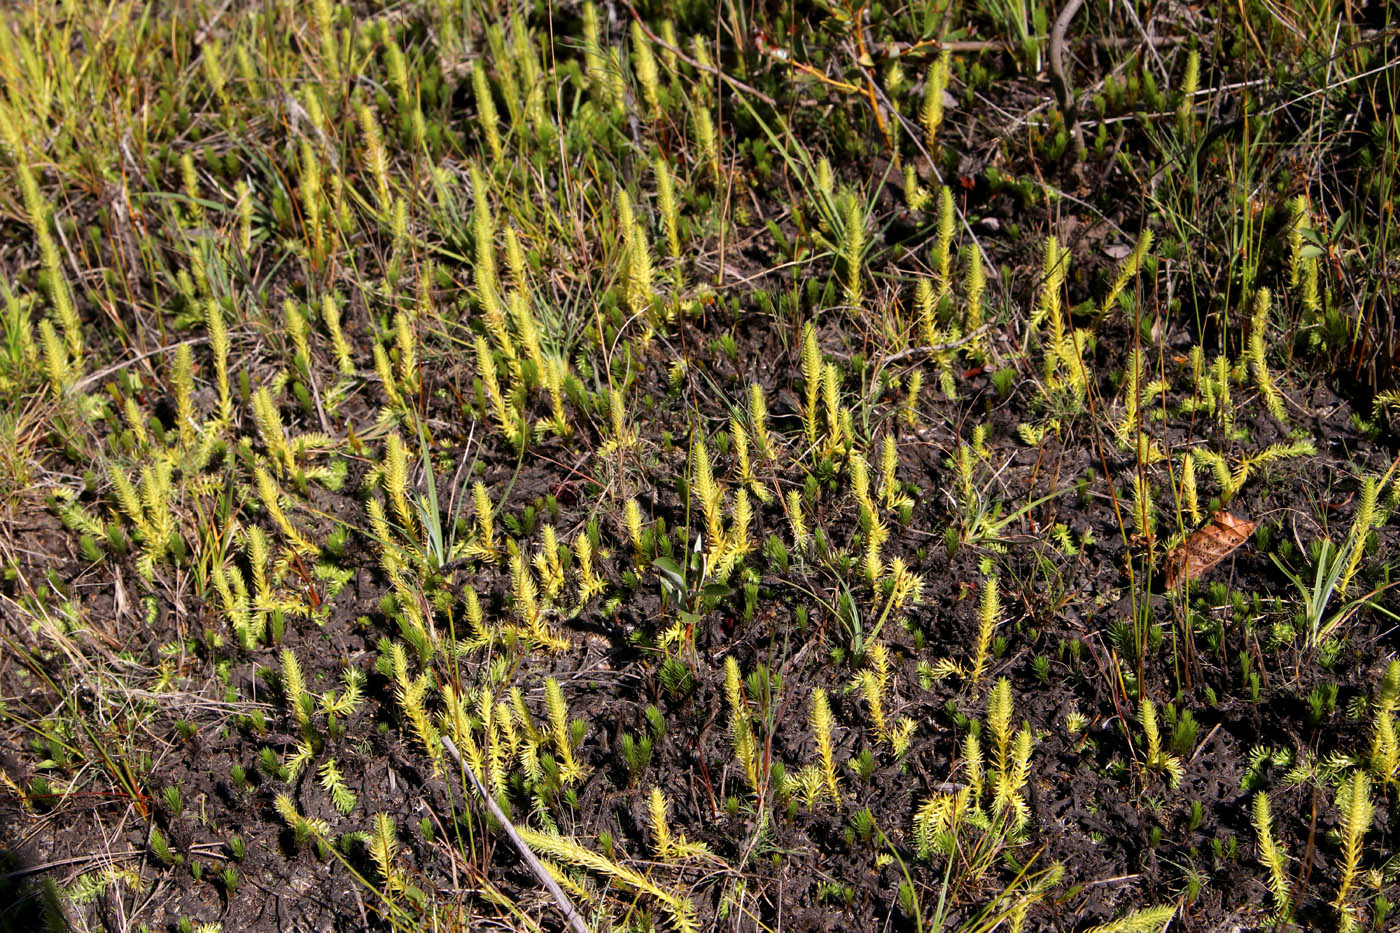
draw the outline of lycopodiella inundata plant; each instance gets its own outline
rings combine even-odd
[[[1002,621],[1002,607],[999,591],[999,578],[991,575],[984,581],[978,616],[978,633],[969,674],[969,678],[974,685],[980,683],[985,673],[990,656],[990,648],[996,630]]]
[[[835,363],[827,362],[823,365],[821,387],[826,429],[826,452],[839,456],[846,452],[849,440],[844,429],[849,421],[848,413],[840,403],[840,377]]]
[[[976,349],[982,345],[983,339],[978,333],[983,323],[983,315],[982,302],[986,287],[986,277],[984,269],[982,250],[974,243],[966,249],[965,308],[963,323],[963,331],[971,340],[970,346]]]
[[[510,285],[515,290],[527,296],[530,285],[530,278],[525,250],[519,233],[513,225],[507,223],[504,227],[505,253]]]
[[[1322,309],[1319,291],[1319,256],[1307,254],[1305,244],[1311,232],[1311,214],[1306,195],[1299,195],[1290,202],[1289,259],[1289,288],[1301,288],[1299,299],[1307,312],[1314,315]]]
[[[295,469],[294,460],[276,404],[266,386],[260,386],[252,397],[254,420],[270,459],[280,475],[292,473]]]
[[[200,52],[201,64],[201,69],[206,82],[217,98],[223,103],[227,79],[222,60],[223,54],[223,45],[217,38],[210,37],[204,44]]]
[[[357,797],[346,784],[344,778],[333,757],[325,760],[318,770],[321,785],[330,794],[333,804],[341,814],[347,815],[355,808]]]
[[[809,322],[803,328],[801,363],[805,387],[805,404],[803,409],[804,427],[808,446],[815,446],[817,442],[817,411],[821,389],[823,369],[821,355],[816,338],[814,325]]]
[[[591,0],[583,5],[582,12],[583,45],[584,49],[584,69],[590,89],[595,97],[607,108],[615,107],[618,102],[611,94],[612,84],[608,73],[608,61],[602,50],[599,22],[596,5]]]
[[[638,441],[638,437],[628,420],[623,392],[617,388],[610,388],[608,392],[609,411],[611,427],[611,435],[598,447],[597,456],[604,458],[633,449]]]
[[[931,152],[936,153],[938,149],[938,133],[944,118],[944,95],[947,89],[951,75],[951,50],[945,49],[935,61],[926,78],[920,118],[925,132],[925,143]]]
[[[484,483],[476,482],[473,486],[472,493],[476,524],[476,534],[467,551],[470,555],[488,562],[493,562],[498,559],[500,552],[494,533],[494,509]]]
[[[1154,540],[1157,522],[1155,500],[1151,482],[1143,472],[1136,472],[1133,476],[1132,512],[1134,532],[1138,539],[1148,542],[1150,546]]]
[[[898,457],[896,441],[892,434],[886,434],[882,443],[881,474],[881,490],[884,508],[900,516],[902,521],[907,521],[907,513],[913,508],[914,502],[903,490],[896,476]]]
[[[569,421],[564,407],[565,383],[569,376],[567,363],[560,357],[551,355],[544,358],[544,369],[542,381],[547,392],[550,404],[550,418],[537,424],[537,432],[543,427],[558,437],[565,438],[573,435],[573,428]]]
[[[938,304],[938,297],[933,280],[927,277],[921,277],[916,280],[914,306],[916,311],[918,327],[918,337],[925,345],[932,346],[936,341],[941,333],[936,315]]]
[[[696,141],[701,163],[709,166],[712,182],[716,188],[720,188],[723,175],[723,171],[716,132],[713,119],[708,108],[702,104],[697,104],[692,109]]]
[[[176,418],[181,444],[188,448],[193,442],[196,428],[193,399],[194,389],[193,358],[190,343],[181,343],[176,350],[171,376],[176,398]]]
[[[1289,880],[1288,861],[1285,849],[1274,837],[1270,802],[1267,792],[1259,791],[1254,797],[1253,817],[1260,862],[1268,873],[1268,886],[1272,894],[1278,915],[1282,917],[1292,904],[1292,887]]]
[[[1336,796],[1336,806],[1341,815],[1342,851],[1341,875],[1332,905],[1337,912],[1340,930],[1351,931],[1360,929],[1361,907],[1350,903],[1349,896],[1358,876],[1361,861],[1363,836],[1369,831],[1376,812],[1370,798],[1370,780],[1364,771],[1356,770],[1339,785]]]
[[[900,418],[904,425],[911,428],[917,426],[919,422],[919,398],[923,384],[923,371],[917,369],[909,374],[906,383],[906,394],[900,410]]]
[[[330,827],[326,822],[317,818],[305,816],[299,813],[293,800],[287,794],[278,794],[273,806],[292,831],[298,844],[303,844],[312,837],[322,841],[330,836]]]
[[[865,203],[855,191],[848,191],[845,195],[842,229],[841,254],[844,266],[845,288],[844,302],[849,312],[858,313],[862,305],[863,293],[863,262],[867,245],[866,230],[867,216]]]
[[[858,673],[854,685],[865,699],[875,733],[879,741],[886,743],[897,757],[906,753],[916,723],[911,717],[901,717],[896,723],[891,723],[885,711],[885,698],[891,689],[891,674],[888,648],[883,641],[871,641],[867,653],[867,667]]]
[[[541,832],[520,825],[517,832],[531,849],[559,862],[579,867],[606,877],[628,889],[655,899],[660,903],[678,933],[697,933],[700,928],[694,907],[687,898],[663,889],[644,874],[583,846],[573,839],[558,834]]]
[[[623,227],[624,244],[626,296],[628,304],[634,314],[643,314],[649,309],[654,298],[652,277],[653,269],[648,238],[640,220],[633,219]],[[630,205],[624,214],[622,204],[630,204],[624,191],[619,189],[619,216],[631,215]]]
[[[717,554],[721,546],[722,534],[721,518],[723,503],[723,493],[714,478],[710,458],[704,436],[700,435],[696,440],[692,456],[691,484],[704,520],[705,546],[711,555]]]
[[[881,551],[882,547],[889,537],[889,529],[880,517],[872,513],[867,513],[869,517],[867,526],[864,553],[864,569],[867,582],[873,586],[883,574],[885,566]]]
[[[951,267],[953,246],[952,241],[955,225],[955,207],[951,189],[946,185],[939,188],[938,201],[939,205],[937,235],[933,252],[933,258],[935,273],[935,302],[941,301],[952,290]]]
[[[1050,236],[1046,240],[1041,271],[1040,287],[1032,313],[1030,325],[1032,329],[1038,328],[1047,318],[1054,319],[1061,312],[1063,287],[1067,271],[1068,259],[1068,251],[1061,248],[1056,237]]]
[[[977,733],[970,733],[964,738],[961,762],[964,785],[954,791],[944,791],[933,794],[917,809],[914,820],[915,839],[921,859],[937,853],[948,857],[960,849],[959,840],[964,825],[987,834],[988,838],[974,848],[984,854],[969,868],[973,877],[978,877],[992,866],[996,851],[1009,840],[1017,840],[1030,819],[1030,811],[1024,792],[1034,740],[1028,726],[1011,733],[1012,704],[1009,679],[1001,678],[992,690],[987,703],[986,727],[993,744],[990,771]],[[991,794],[990,808],[986,799],[988,790]]]
[[[1019,827],[1030,818],[1030,810],[1022,792],[1029,775],[1029,762],[1033,740],[1028,726],[1024,726],[1013,736],[1011,730],[1012,703],[1009,679],[1001,678],[993,689],[987,703],[987,726],[994,742],[994,770],[992,777],[994,792],[994,811],[999,814],[1008,809],[1015,814],[1012,825]]]
[[[322,320],[330,337],[338,371],[344,376],[353,376],[355,370],[350,345],[341,328],[340,307],[334,296],[326,293],[322,301]]]
[[[1169,788],[1176,786],[1184,776],[1184,766],[1180,759],[1163,749],[1154,702],[1150,699],[1144,698],[1139,709],[1139,721],[1143,729],[1145,741],[1144,765],[1149,770],[1165,774]]]
[[[565,580],[564,568],[560,555],[560,546],[554,526],[546,524],[542,533],[543,540],[541,548],[534,558],[535,570],[547,599],[552,600],[558,596],[563,587]]]
[[[803,506],[802,495],[799,490],[793,489],[788,491],[786,499],[788,516],[793,538],[793,550],[799,553],[805,551],[809,538],[809,533],[803,515]]]
[[[834,721],[826,691],[817,687],[813,692],[810,714],[810,723],[817,742],[818,749],[821,759],[821,778],[828,794],[837,807],[841,806],[842,801],[834,759],[833,731]]]
[[[566,784],[578,783],[587,773],[586,769],[578,762],[574,752],[572,729],[567,716],[567,709],[560,684],[553,678],[547,678],[545,684],[546,708],[550,725],[550,734],[559,760],[561,781]]]
[[[1105,297],[1099,308],[1099,314],[1106,314],[1114,305],[1126,287],[1140,271],[1153,243],[1153,235],[1151,229],[1143,228],[1134,249],[1123,261],[1108,294]]]
[[[393,819],[383,812],[374,814],[373,827],[368,836],[366,847],[384,885],[386,892],[393,894],[405,891],[407,884],[396,864],[397,847],[396,838],[397,831]]]
[[[1387,511],[1379,507],[1380,479],[1375,476],[1366,476],[1362,479],[1352,523],[1342,549],[1347,561],[1344,569],[1337,583],[1337,593],[1346,595],[1366,553],[1368,538],[1386,522]]]
[[[501,633],[496,625],[488,628],[477,591],[469,584],[464,587],[464,612],[469,632],[468,636],[460,641],[466,650],[479,650],[496,644]]]
[[[1181,504],[1185,514],[1192,525],[1198,525],[1202,520],[1202,514],[1199,505],[1199,500],[1195,469],[1195,458],[1191,451],[1184,451],[1182,457],[1180,488],[1181,492]]]
[[[300,176],[299,187],[302,199],[304,232],[308,235],[314,260],[319,263],[324,260],[326,249],[323,216],[324,193],[322,188],[321,159],[308,138],[303,137],[300,144],[299,161]]]
[[[871,643],[867,652],[869,666],[858,673],[854,686],[858,687],[866,701],[872,725],[878,738],[885,741],[888,737],[889,729],[884,709],[883,693],[888,677],[888,659],[887,650],[882,642]]]
[[[1287,419],[1283,396],[1276,385],[1267,363],[1265,334],[1268,324],[1271,301],[1271,295],[1268,289],[1259,289],[1256,294],[1255,307],[1251,322],[1251,331],[1249,343],[1249,362],[1262,398],[1268,411],[1276,420],[1286,423]]]
[[[727,580],[735,564],[754,550],[754,544],[751,537],[752,509],[747,490],[741,488],[735,491],[729,529],[722,542],[723,551],[716,563],[716,576],[720,581]]]
[[[739,481],[741,485],[752,488],[761,501],[768,502],[769,495],[766,488],[758,481],[751,462],[748,432],[736,415],[731,417],[729,434],[731,447],[735,457]]]
[[[1157,397],[1168,391],[1169,385],[1162,379],[1148,380],[1145,357],[1140,349],[1134,347],[1130,352],[1125,366],[1122,392],[1123,406],[1123,417],[1114,424],[1114,431],[1121,448],[1134,450],[1138,463],[1149,464],[1162,460],[1165,455],[1156,439],[1143,429],[1142,419],[1146,417],[1149,408]]]
[[[1400,661],[1391,660],[1387,667],[1373,701],[1371,710],[1372,734],[1371,745],[1365,763],[1378,781],[1388,786],[1400,780],[1400,731],[1397,727],[1395,714],[1400,705]]]
[[[373,111],[365,103],[357,103],[356,114],[364,146],[363,161],[368,174],[373,183],[378,206],[381,212],[387,216],[391,208],[391,196],[389,182],[387,157],[384,148],[379,123]]]
[[[472,86],[477,109],[478,123],[492,159],[497,162],[503,157],[503,147],[499,129],[499,119],[485,67],[485,60],[479,60],[471,67]]]
[[[389,404],[384,410],[383,416],[387,421],[408,410],[402,395],[399,389],[389,356],[383,345],[377,341],[371,346],[375,370]]]
[[[440,771],[443,752],[440,733],[428,712],[424,701],[433,684],[426,672],[414,678],[401,682],[397,685],[396,694],[401,711],[431,762],[435,774]]]
[[[509,559],[515,610],[526,632],[542,632],[544,628],[544,608],[540,603],[538,589],[531,572],[522,555],[517,551],[513,551]]]
[[[851,483],[852,491],[863,511],[873,516],[876,510],[870,494],[870,487],[868,466],[862,454],[858,451],[852,451],[846,460]]]
[[[595,574],[592,561],[593,550],[591,541],[586,531],[580,533],[575,541],[574,554],[578,567],[578,591],[580,604],[585,603],[602,592],[605,587],[604,581]]]
[[[524,446],[526,440],[520,414],[502,391],[493,354],[484,337],[476,336],[475,347],[478,374],[487,401],[503,434],[512,445],[518,449]]]
[[[282,684],[284,697],[288,710],[302,729],[308,728],[310,724],[309,712],[310,704],[307,697],[304,678],[299,662],[291,648],[284,648],[282,654]]]
[[[753,731],[751,714],[744,693],[738,664],[732,654],[725,659],[725,691],[730,709],[730,720],[729,729],[735,757],[743,768],[754,794],[760,793],[762,786],[759,745]]]
[[[707,855],[710,850],[703,844],[688,841],[683,834],[673,834],[669,827],[669,802],[660,787],[653,787],[648,800],[648,815],[651,823],[653,847],[656,856],[664,861]]]
[[[680,221],[674,180],[664,157],[657,155],[654,164],[654,172],[657,183],[657,201],[665,230],[670,257],[674,260],[680,260]]]
[[[311,360],[308,325],[299,303],[288,297],[283,304],[283,315],[285,330],[292,345],[292,364],[298,369],[309,369]]]
[[[468,168],[474,202],[473,217],[474,263],[474,281],[478,299],[485,315],[485,322],[503,355],[510,360],[514,359],[515,351],[506,326],[506,316],[500,295],[501,291],[497,268],[495,249],[496,222],[490,205],[488,182],[479,165],[474,163]]]
[[[397,380],[403,394],[411,399],[419,393],[419,377],[417,361],[417,336],[414,331],[414,327],[407,313],[401,311],[395,315],[395,348],[398,352],[398,365]]]
[[[933,196],[926,187],[920,184],[918,173],[913,163],[911,162],[905,165],[904,189],[905,193],[905,205],[912,211],[922,211],[926,209]]]
[[[339,34],[332,20],[330,0],[313,0],[313,17],[320,42],[320,63],[325,73],[326,83],[332,87],[340,82],[340,51],[338,39]]]
[[[642,95],[647,107],[647,119],[656,120],[661,117],[660,83],[657,63],[648,37],[639,19],[633,19],[631,27],[631,51],[635,73],[642,90]]]
[[[535,381],[542,384],[544,380],[545,361],[540,341],[538,327],[526,293],[521,288],[514,288],[508,295],[507,303],[519,342],[523,348],[525,357],[533,366]]]
[[[407,448],[397,432],[391,432],[386,438],[382,471],[382,481],[385,492],[393,508],[395,520],[408,538],[413,541],[421,540],[418,517],[409,502],[408,493],[409,485]]]
[[[776,450],[772,436],[769,431],[767,404],[762,387],[756,383],[751,383],[749,394],[749,412],[755,450],[759,460],[763,462],[773,462],[776,458]]]
[[[624,504],[624,525],[629,541],[632,545],[634,557],[640,561],[643,551],[643,522],[640,505],[635,498],[628,498]]]

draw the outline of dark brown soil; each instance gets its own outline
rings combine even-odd
[[[956,355],[948,399],[934,367],[913,356],[889,364],[902,378],[922,366],[924,386],[918,425],[896,420],[900,395],[870,389],[882,345],[876,322],[833,310],[827,265],[789,266],[762,221],[799,236],[783,192],[803,186],[780,162],[766,177],[745,164],[751,225],[726,242],[722,282],[632,360],[629,417],[640,441],[621,457],[595,455],[611,434],[606,408],[574,409],[575,437],[535,442],[519,455],[475,408],[471,354],[440,340],[423,370],[420,415],[432,431],[443,526],[471,519],[470,482],[483,481],[497,506],[498,533],[533,554],[546,521],[569,543],[596,521],[606,595],[552,619],[571,649],[510,656],[534,717],[544,719],[543,679],[555,677],[586,732],[578,752],[589,776],[551,812],[559,830],[598,850],[601,833],[667,888],[691,896],[703,929],[922,930],[947,889],[943,929],[963,929],[1018,876],[1064,865],[1064,875],[1031,910],[1025,929],[1084,929],[1151,905],[1178,904],[1173,931],[1274,929],[1252,814],[1256,791],[1270,792],[1274,832],[1292,857],[1299,929],[1330,928],[1341,862],[1334,791],[1286,777],[1294,766],[1368,754],[1374,727],[1367,707],[1397,646],[1392,566],[1400,541],[1393,521],[1376,533],[1354,592],[1381,591],[1323,651],[1309,649],[1294,617],[1300,596],[1280,566],[1309,575],[1308,546],[1351,527],[1361,476],[1389,475],[1397,438],[1363,423],[1379,364],[1278,353],[1290,420],[1278,423],[1255,396],[1239,399],[1235,434],[1188,411],[1191,345],[1244,352],[1219,319],[1238,284],[1220,269],[1198,310],[1182,307],[1164,272],[1133,287],[1147,325],[1082,313],[1075,322],[1094,331],[1088,406],[1031,447],[1017,429],[1043,420],[1040,346],[1026,348],[1024,307],[1036,292],[1044,235],[1055,231],[1074,254],[1068,306],[1102,297],[1118,265],[1104,251],[1159,223],[1141,193],[1145,130],[1112,141],[1124,159],[1057,160],[960,107],[943,139],[962,213],[1005,278],[989,287],[989,351]],[[289,622],[280,643],[240,650],[192,565],[163,565],[143,584],[132,551],[91,562],[40,491],[0,519],[6,565],[0,677],[9,747],[0,747],[0,925],[27,931],[52,918],[50,881],[66,890],[100,864],[135,873],[59,910],[76,927],[123,929],[128,915],[162,931],[187,918],[245,931],[390,929],[366,847],[299,844],[274,805],[280,794],[339,834],[368,829],[371,813],[392,816],[407,880],[459,928],[560,927],[559,915],[451,764],[437,769],[402,714],[393,683],[376,665],[384,639],[400,638],[388,579],[365,517],[382,451],[379,385],[364,383],[342,410],[326,462],[345,462],[344,486],[293,495],[297,528],[319,547],[345,522],[350,536],[329,559],[349,580],[314,619]],[[820,488],[807,519],[831,550],[784,566],[760,548],[771,534],[792,539],[784,503],[755,504],[750,605],[737,574],[725,596],[699,610],[679,686],[657,642],[680,616],[652,564],[634,565],[620,509],[629,497],[676,534],[671,559],[684,564],[696,502],[677,487],[701,431],[731,489],[737,465],[715,443],[755,382],[764,388],[781,446],[779,488]],[[863,663],[832,607],[852,591],[869,628],[874,598],[861,572],[862,529],[844,463],[803,460],[801,326],[813,319],[826,358],[842,363],[844,397],[876,396],[861,432],[874,475],[884,435],[898,438],[898,476],[915,504],[883,550],[923,577],[922,601],[881,629],[894,666],[887,716],[916,723],[907,755],[876,742],[854,677]],[[1144,416],[1150,435],[1174,453],[1207,445],[1232,464],[1273,444],[1310,439],[1317,453],[1262,466],[1225,508],[1259,524],[1253,540],[1186,592],[1164,592],[1159,578],[1177,514],[1165,473],[1156,473],[1156,540],[1134,535],[1130,511],[1139,459],[1108,431],[1129,352],[1139,345],[1170,388]],[[913,814],[943,784],[962,780],[965,737],[986,714],[987,683],[1010,678],[1015,718],[1034,733],[1026,830],[977,877],[974,852],[920,859],[912,835]],[[830,692],[845,807],[756,803],[731,744],[723,667],[731,656],[746,676],[762,666],[782,680],[757,730],[764,758],[793,772],[819,755],[808,718],[813,689]],[[312,694],[340,689],[346,668],[365,673],[365,703],[333,727],[321,712],[315,762],[290,783],[257,766],[266,749],[286,760],[300,737],[278,686],[283,650],[295,652]],[[913,306],[909,277],[925,264],[934,218],[906,208],[899,169],[875,200],[874,301]],[[511,619],[516,602],[505,566],[463,558],[444,565],[435,625],[463,626],[464,587],[476,589],[488,618]],[[927,679],[919,663],[965,659],[976,640],[985,562],[998,574],[1006,618],[984,683]],[[989,448],[976,464],[977,485],[1006,521],[984,537],[969,536],[951,458],[981,425]],[[1369,903],[1396,894],[1392,781],[1374,792],[1377,814],[1365,841]],[[1170,739],[1175,716],[1194,716],[1197,731],[1180,746],[1181,782],[1145,767],[1139,700],[1153,701]],[[653,865],[647,802],[652,787],[666,790],[672,832],[706,845],[714,857]],[[643,773],[630,775],[621,740],[645,733],[651,703],[667,724]],[[617,928],[669,923],[659,905],[614,887]],[[1046,98],[1045,88],[1027,79],[1003,81],[993,95],[1000,113],[1023,114]],[[332,757],[359,802],[349,818],[334,809],[315,768]],[[48,472],[73,483],[92,463],[68,454],[57,429],[46,440]],[[372,370],[369,299],[355,298],[345,322]],[[718,243],[707,239],[682,268],[687,281],[708,281],[721,260]],[[483,683],[498,648],[460,657],[458,684]],[[539,827],[528,790],[518,778],[507,795],[514,821]],[[461,298],[472,269],[449,264],[443,306]],[[293,400],[280,411],[290,432],[322,430]],[[1034,179],[1066,197],[1020,197],[1004,179]],[[277,526],[248,493],[243,519],[276,536]],[[849,157],[836,170],[848,182],[871,182],[869,163]],[[606,391],[606,362],[595,352],[586,391]],[[1336,702],[1313,717],[1308,695],[1335,684]],[[182,865],[156,859],[151,827],[163,833]],[[900,903],[907,881],[925,913],[918,923]],[[261,455],[250,409],[240,408],[240,430]],[[851,817],[866,808],[878,832],[863,840]],[[874,759],[867,779],[844,764],[867,749]],[[435,920],[405,895],[405,908],[426,930]],[[514,905],[505,908],[481,894],[489,882]],[[1065,548],[1052,533],[1061,523],[1081,548]],[[63,604],[76,605],[82,622],[63,626]],[[798,130],[816,135],[815,119],[794,114]],[[111,502],[106,489],[90,489],[82,502]],[[735,135],[758,132],[740,112]],[[1086,52],[1083,79],[1101,64]],[[237,887],[217,881],[232,866]]]

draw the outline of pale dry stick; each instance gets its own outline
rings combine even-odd
[[[1018,48],[1004,40],[960,40],[940,42],[933,40],[915,43],[896,41],[884,43],[881,48],[888,55],[902,57],[925,46],[932,52],[947,50],[955,53],[962,52],[997,51],[1013,52]],[[1101,48],[1122,48],[1142,44],[1142,40],[1124,37],[1086,37],[1079,41]],[[1187,36],[1153,36],[1144,38],[1152,46],[1166,46],[1184,44],[1190,40]]]
[[[199,30],[194,39],[195,46],[203,46],[206,41],[218,22],[231,5],[232,0],[225,0],[218,10],[208,17],[206,24]]]
[[[55,223],[53,227],[67,255],[72,269],[75,283],[81,284],[85,277],[82,269],[67,239],[63,224]],[[99,274],[94,270],[89,276]],[[58,208],[55,204],[55,213]]]
[[[871,379],[871,393],[872,399],[879,391],[878,378],[884,367],[911,357],[943,352],[961,347],[975,340],[991,329],[991,324],[984,324],[969,333],[950,341],[933,345],[911,347],[883,357],[876,364]]]
[[[1082,159],[1086,149],[1079,121],[1072,87],[1066,75],[1063,63],[1065,35],[1070,23],[1084,0],[1068,0],[1055,20],[1049,36],[1049,61],[1054,88],[1067,125],[1074,141],[1077,156]]]
[[[1166,66],[1158,52],[1156,46],[1147,32],[1132,3],[1124,3],[1123,7],[1136,28],[1142,40],[1141,44],[1146,45],[1158,67],[1163,85],[1166,85],[1169,80],[1169,76]]]
[[[635,8],[629,2],[627,6],[634,19],[649,39],[687,64],[701,71],[715,75],[736,90],[752,95],[774,109],[778,109],[777,103],[774,99],[748,84],[727,74],[717,67],[701,63],[668,43],[651,31]]]
[[[574,933],[590,933],[589,928],[567,895],[520,836],[510,820],[487,791],[479,778],[466,763],[450,737],[443,734],[441,742],[459,768],[467,775],[478,794],[486,804],[492,815],[502,827],[526,864],[554,899]]]
[[[1339,17],[1334,28],[1331,45],[1328,51],[1326,73],[1324,79],[1324,84],[1331,82],[1338,57],[1338,46],[1342,21],[1341,17]],[[1323,151],[1325,121],[1327,117],[1328,96],[1324,95],[1321,99],[1321,104],[1318,117],[1315,123],[1317,130],[1316,151]]]
[[[157,347],[151,350],[140,353],[131,358],[111,365],[103,369],[88,375],[77,381],[72,387],[72,391],[81,391],[87,386],[147,358],[176,350],[183,345],[193,346],[207,343],[209,338],[205,337],[195,337],[178,343]]]
[[[1204,738],[1200,740],[1192,754],[1188,760],[1188,763],[1193,763],[1205,746],[1210,740],[1221,728],[1221,724],[1217,723]]]
[[[725,280],[722,287],[735,288],[746,285],[788,268],[801,266],[807,264],[806,259],[785,262],[776,266],[765,268],[751,275],[745,275],[733,266],[727,264],[724,270]],[[696,266],[707,270],[713,268],[718,272],[718,267],[713,266],[709,261],[702,257],[695,260]]]
[[[1203,97],[1246,88],[1271,84],[1273,78],[1261,78],[1198,89],[1191,97]],[[1011,120],[1000,138],[1008,138],[1029,122],[1049,105],[1049,101],[1043,101]],[[1084,126],[1096,126],[1100,123],[1122,122],[1134,119],[1139,115],[1127,115],[1122,117],[1084,122]],[[1189,37],[1158,37],[1155,43],[1180,45],[1189,41]],[[1105,81],[1101,79],[1085,89],[1085,94],[1096,93],[1103,87]],[[984,106],[997,109],[995,103],[978,93],[975,98]],[[1107,40],[1098,40],[1112,48],[1115,44],[1139,44],[1139,40],[1134,40],[1130,43],[1125,40],[1111,43]],[[1122,69],[1121,65],[1112,72],[1118,74]],[[1170,115],[1175,116],[1175,110]]]
[[[0,881],[8,881],[44,872],[51,869],[74,865],[98,864],[143,857],[149,854],[147,850],[141,849],[95,855],[77,856],[45,862],[0,875]],[[229,856],[220,851],[224,843],[196,843],[190,846],[192,851],[197,850],[199,855],[220,860],[228,860]]]
[[[885,366],[913,356],[932,353],[942,352],[960,347],[970,342],[990,330],[991,324],[984,324],[957,339],[938,344],[923,346],[911,347],[883,357],[876,363],[876,374]]]
[[[1312,97],[1329,92],[1375,74],[1394,68],[1397,63],[1397,59],[1391,59],[1373,68],[1338,81],[1330,82],[1323,86],[1291,98],[1261,113],[1260,118],[1269,116],[1276,112],[1293,106]],[[1266,83],[1266,79],[1259,79],[1259,83]]]

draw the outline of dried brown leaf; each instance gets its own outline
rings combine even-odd
[[[1211,522],[1195,532],[1169,554],[1164,563],[1166,589],[1173,589],[1189,578],[1197,578],[1213,568],[1245,543],[1256,527],[1255,523],[1238,518],[1222,510],[1213,512]]]

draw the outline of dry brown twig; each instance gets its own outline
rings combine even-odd
[[[1054,88],[1066,123],[1070,130],[1078,157],[1082,159],[1086,150],[1082,132],[1079,122],[1073,90],[1064,68],[1064,53],[1065,35],[1070,23],[1084,0],[1068,0],[1054,21],[1049,38],[1049,60]]]

